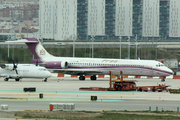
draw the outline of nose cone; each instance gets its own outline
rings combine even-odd
[[[169,75],[173,75],[174,73],[171,69],[167,68],[166,69],[166,73]]]
[[[46,75],[47,77],[48,78],[52,76],[51,72],[47,71]]]
[[[173,75],[174,73],[170,68],[169,71],[170,75]]]

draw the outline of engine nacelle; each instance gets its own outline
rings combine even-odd
[[[66,61],[53,61],[51,62],[47,62],[45,63],[45,67],[51,69],[64,69],[68,68],[68,62]]]
[[[2,69],[11,70],[13,69],[13,64],[2,64],[0,65]]]
[[[64,69],[68,68],[68,62],[66,61],[62,61],[61,64],[61,68]]]

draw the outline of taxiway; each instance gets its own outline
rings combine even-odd
[[[88,79],[84,81],[79,81],[78,78],[63,78],[51,77],[47,82],[43,82],[39,79],[24,79],[18,83],[13,80],[9,80],[8,82],[5,82],[2,77],[0,80],[1,87],[0,88],[0,105],[4,104],[8,104],[8,111],[36,110],[49,110],[49,103],[75,103],[75,110],[97,111],[106,110],[149,110],[150,107],[153,112],[158,108],[158,110],[169,110],[176,111],[179,106],[180,98],[180,94],[171,94],[168,92],[143,92],[133,91],[129,92],[123,91],[79,91],[79,87],[109,87],[109,80],[105,78],[98,79],[97,81],[92,81]],[[164,83],[159,79],[132,79],[136,81],[137,86],[166,84],[167,85],[171,85],[171,88],[178,89],[180,84],[180,80],[176,79],[167,79]],[[22,90],[26,87],[36,87],[36,92],[25,92]],[[97,101],[91,101],[91,96],[97,96]],[[43,99],[39,98],[39,94],[43,94]]]

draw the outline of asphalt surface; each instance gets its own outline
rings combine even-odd
[[[147,110],[151,109],[153,111],[157,110],[160,111],[162,110],[177,111],[178,107],[180,107],[180,94],[171,94],[165,91],[163,92],[154,92],[148,91],[150,92],[128,91],[129,92],[123,91],[80,91],[79,88],[82,87],[102,87],[109,88],[109,82],[108,78],[99,78],[98,80],[94,81],[87,79],[84,81],[79,81],[78,78],[62,78],[52,77],[48,79],[48,82],[42,82],[42,79],[24,79],[19,82],[17,82],[11,79],[7,82],[4,81],[3,78],[0,78],[0,105],[8,105],[8,110],[0,110],[3,111],[13,111],[36,110],[49,110],[50,103],[75,103],[75,110],[97,111],[108,110],[134,110],[132,111],[140,110]],[[153,86],[161,84],[171,85],[171,89],[179,89],[180,84],[180,80],[176,79],[166,79],[165,83],[158,79],[130,79],[136,81],[136,86]],[[36,88],[36,92],[24,92],[24,88]],[[97,101],[91,101],[91,96],[97,96]],[[43,95],[43,98],[40,98],[40,94]]]

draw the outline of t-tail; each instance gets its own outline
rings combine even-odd
[[[28,47],[36,59],[36,60],[32,60],[33,64],[34,62],[35,64],[38,58],[38,63],[43,63],[41,62],[49,61],[50,58],[51,60],[54,56],[48,53],[41,44],[39,40],[36,38],[23,38],[23,39],[15,41],[6,41],[10,43],[12,42],[13,43],[25,43]]]

